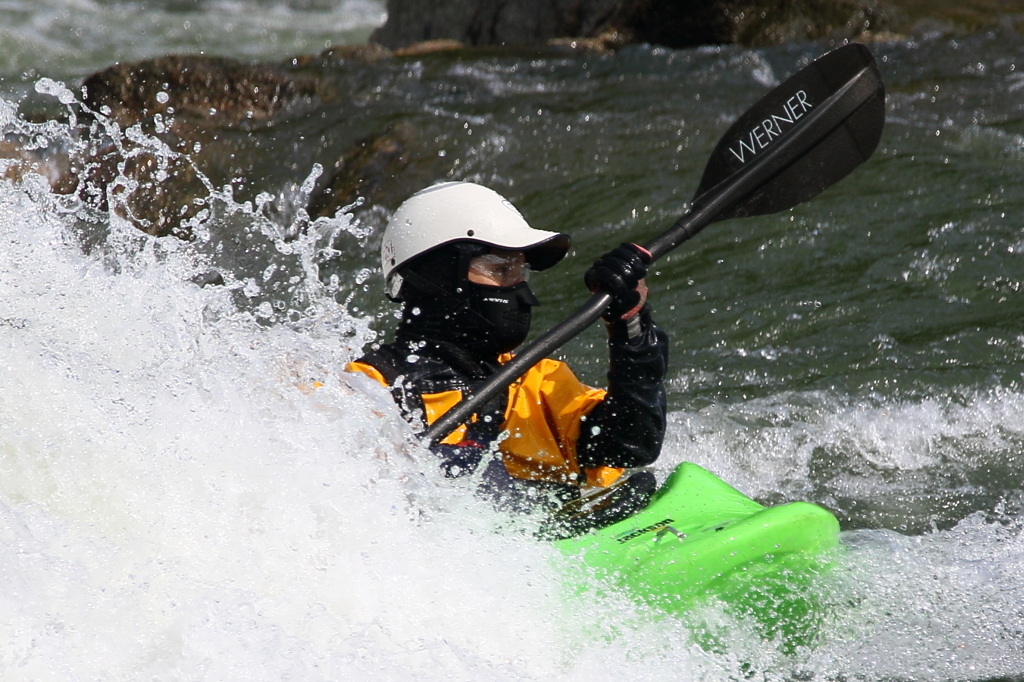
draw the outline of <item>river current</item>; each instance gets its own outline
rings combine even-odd
[[[786,653],[714,607],[686,622],[658,616],[613,593],[574,600],[553,548],[530,538],[531,521],[503,516],[472,495],[472,483],[443,480],[384,392],[340,370],[393,324],[375,256],[388,207],[366,205],[310,222],[301,209],[341,149],[389,122],[405,121],[431,142],[437,178],[482,181],[510,197],[535,227],[571,232],[575,249],[564,264],[531,280],[538,297],[537,332],[562,319],[586,298],[580,275],[593,258],[622,241],[645,241],[684,212],[716,140],[748,105],[829,46],[807,43],[757,50],[729,47],[675,51],[637,45],[611,55],[569,51],[492,51],[312,65],[335,94],[249,136],[270,151],[242,178],[214,178],[192,242],[146,237],[118,216],[55,193],[41,174],[0,181],[0,678],[6,680],[720,680],[753,679],[975,680],[1024,677],[1024,197],[1024,36],[1005,28],[966,34],[929,33],[872,45],[888,90],[886,130],[875,156],[836,187],[789,212],[713,225],[658,264],[649,281],[656,318],[671,336],[670,433],[655,472],[662,478],[680,461],[697,462],[765,504],[804,499],[830,508],[843,523],[843,550],[831,575],[815,588],[834,606],[815,648]],[[76,104],[80,79],[113,63],[188,51],[270,61],[364,40],[384,16],[383,2],[10,2],[0,4],[0,139],[29,141],[41,158],[80,144]],[[603,331],[596,328],[559,351],[589,383],[603,382]],[[692,628],[711,626],[718,635],[714,652],[693,644]],[[192,282],[214,268],[226,283],[203,288]]]

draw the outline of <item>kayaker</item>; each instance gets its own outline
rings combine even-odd
[[[394,342],[379,344],[346,369],[363,373],[389,387],[405,418],[422,425],[430,424],[487,379],[528,336],[532,307],[540,304],[528,285],[529,272],[548,269],[564,258],[570,246],[569,235],[533,229],[507,199],[487,187],[467,182],[447,182],[416,193],[399,207],[385,228],[381,253],[387,296],[403,304]],[[614,296],[605,317],[610,355],[607,391],[583,385],[565,363],[549,359],[539,362],[512,386],[434,448],[446,477],[457,477],[480,471],[481,487],[514,509],[553,498],[561,502],[578,496],[582,486],[611,486],[627,468],[649,466],[659,455],[666,423],[666,402],[663,384],[667,369],[667,337],[653,322],[644,279],[651,256],[638,245],[624,244],[598,259],[583,278],[592,291],[602,287]],[[632,493],[648,494],[654,487],[653,475],[631,479]]]

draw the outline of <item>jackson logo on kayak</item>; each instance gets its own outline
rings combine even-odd
[[[647,533],[658,531],[673,523],[674,519],[670,518],[666,518],[661,521],[645,527],[632,530],[615,537],[616,541],[621,544]]]
[[[780,114],[772,114],[739,139],[736,147],[730,147],[729,151],[743,164],[747,155],[753,156],[770,145],[773,138],[781,136],[785,131],[781,124],[787,124],[787,128],[795,124],[813,106],[808,100],[808,96],[806,90],[801,90],[784,102]]]

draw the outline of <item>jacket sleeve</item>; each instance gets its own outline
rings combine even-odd
[[[584,418],[577,444],[577,455],[581,466],[588,468],[603,466],[628,468],[648,465],[654,462],[660,453],[666,426],[666,397],[664,386],[668,361],[668,339],[666,334],[654,324],[649,306],[638,312],[639,329],[629,329],[625,322],[608,324],[610,360],[608,376],[608,392],[604,400]]]

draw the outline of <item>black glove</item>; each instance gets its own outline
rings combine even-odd
[[[584,274],[584,283],[593,292],[603,290],[612,295],[612,301],[603,316],[608,323],[622,320],[627,313],[638,312],[646,291],[641,289],[640,282],[647,275],[647,267],[653,260],[650,252],[635,244],[623,243],[597,260]]]

